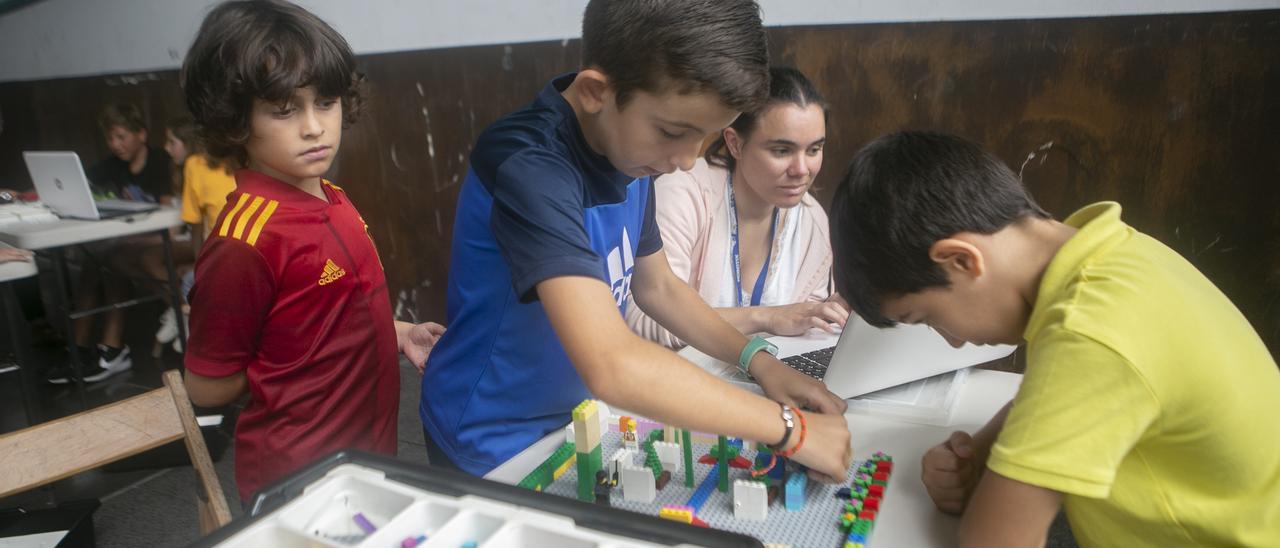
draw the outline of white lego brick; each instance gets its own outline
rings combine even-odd
[[[624,464],[622,470],[622,481],[624,500],[633,502],[652,503],[656,496],[655,479],[651,469],[630,464]]]
[[[654,442],[653,446],[663,467],[664,470],[671,471],[673,474],[680,471],[682,466],[683,456],[681,448],[679,444],[667,442]]]
[[[565,441],[568,443],[574,443],[576,447],[575,431],[574,426],[571,421],[565,428]]]
[[[766,486],[762,482],[746,480],[734,480],[734,497],[733,502],[735,519],[758,521],[763,521],[767,518],[768,510],[767,503],[768,499]]]
[[[628,449],[617,449],[608,462],[608,472],[611,478],[616,477],[621,478],[623,466],[634,465],[634,459],[635,452]]]

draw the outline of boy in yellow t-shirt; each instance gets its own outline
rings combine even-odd
[[[958,431],[923,456],[923,481],[939,509],[962,514],[961,546],[1043,546],[1048,526],[1062,506],[1081,546],[1274,546],[1280,539],[1280,370],[1247,320],[1210,281],[1177,253],[1122,222],[1118,203],[1091,204],[1058,223],[1037,205],[1007,166],[972,142],[942,134],[909,132],[883,136],[860,151],[834,197],[831,218],[837,290],[873,326],[924,322],[953,344],[1027,343],[1027,371],[1015,399],[975,435]]]

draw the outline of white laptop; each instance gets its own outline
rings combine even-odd
[[[782,361],[801,372],[823,381],[832,392],[842,398],[848,399],[1006,357],[1017,347],[1005,345],[978,346],[967,344],[957,350],[932,329],[923,325],[900,325],[885,329],[874,328],[856,315],[850,315],[836,345],[787,357],[784,347]],[[717,371],[706,364],[698,364],[725,379],[738,384],[751,383],[736,367],[724,366]]]
[[[94,200],[89,183],[77,154],[73,152],[36,152],[26,151],[23,155],[40,200],[62,218],[97,220],[146,212],[158,209],[158,204],[123,200]]]
[[[884,329],[873,327],[856,315],[851,315],[836,346],[784,359],[788,365],[822,380],[833,393],[846,399],[1002,358],[1014,352],[1015,346],[966,344],[960,348],[954,348],[939,334],[925,325],[900,325]]]

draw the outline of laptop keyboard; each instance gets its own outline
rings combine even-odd
[[[835,346],[833,346],[786,358],[780,360],[796,370],[818,380],[822,380],[824,377],[835,350]]]

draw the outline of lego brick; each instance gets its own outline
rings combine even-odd
[[[659,512],[659,517],[665,519],[687,523],[691,523],[693,516],[693,510],[686,506],[664,506]]]
[[[601,437],[601,432],[596,403],[594,400],[586,400],[573,410],[573,420],[575,431],[575,444],[579,453],[590,451],[599,445]]]
[[[735,480],[734,485],[733,497],[734,517],[740,519],[754,521],[762,521],[766,519],[768,514],[767,486],[760,482],[744,480]]]
[[[601,469],[601,448],[598,443],[590,452],[585,453],[579,450],[576,454],[578,478],[595,478],[597,471]],[[578,498],[589,503],[594,501],[594,481],[578,481],[577,490]]]
[[[668,471],[663,471],[658,477],[655,481],[655,488],[658,490],[662,490],[669,482],[672,474]]]
[[[634,502],[652,503],[656,495],[655,479],[650,468],[623,463],[622,472],[622,485],[624,500]]]
[[[798,511],[803,509],[805,504],[805,493],[808,483],[807,473],[802,472],[793,472],[787,478],[784,489],[784,505],[787,510],[792,511]]]
[[[714,465],[697,489],[688,501],[687,505],[695,510],[696,513],[715,489],[718,473],[719,465]]]
[[[685,486],[691,489],[694,485],[694,472],[692,455],[693,451],[690,430],[684,429],[681,434],[681,440],[684,465]]]
[[[677,472],[681,470],[681,452],[679,444],[670,442],[656,441],[651,444],[658,456],[663,469]]]

